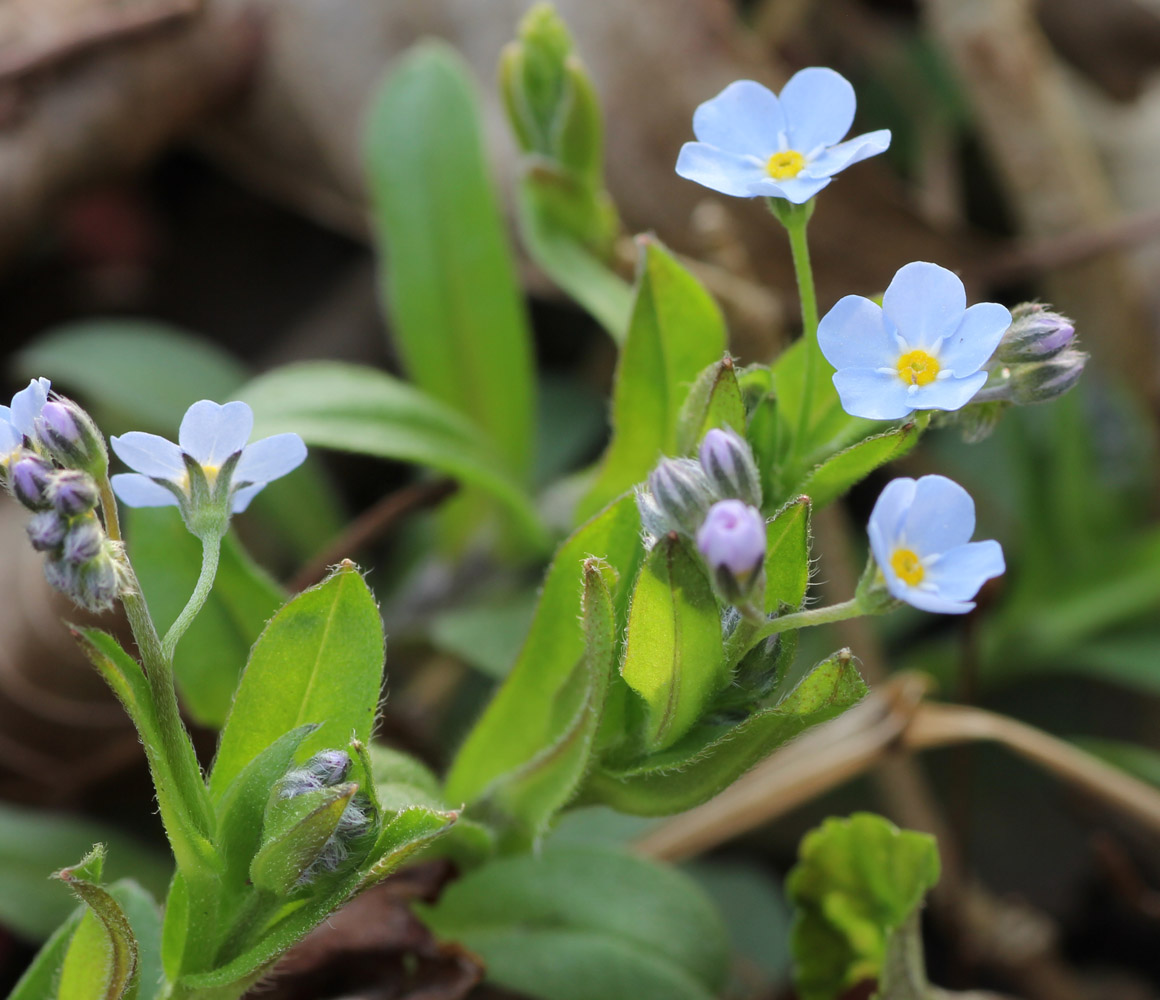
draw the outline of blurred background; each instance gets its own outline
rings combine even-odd
[[[738,358],[765,362],[797,333],[797,300],[785,237],[758,203],[721,197],[677,178],[672,168],[696,106],[739,77],[778,87],[801,66],[831,65],[853,81],[860,100],[856,130],[893,129],[891,152],[842,174],[821,198],[809,232],[823,311],[844,293],[876,294],[906,261],[933,260],[962,274],[971,300],[1046,300],[1071,316],[1092,359],[1080,387],[1059,402],[1012,412],[988,440],[968,445],[949,429],[828,513],[827,536],[848,541],[821,553],[817,587],[846,597],[861,565],[862,524],[888,476],[938,471],[967,485],[980,507],[979,536],[1002,540],[1011,571],[983,592],[981,613],[953,621],[910,613],[844,631],[873,683],[902,668],[933,674],[945,699],[997,709],[1077,743],[1160,785],[1160,496],[1157,459],[1160,369],[1160,3],[1155,0],[557,0],[605,109],[607,186],[623,220],[619,265],[631,277],[634,233],[650,231],[687,259],[724,308]],[[168,415],[203,395],[224,399],[248,376],[297,359],[330,358],[400,369],[379,288],[362,148],[362,122],[376,82],[416,40],[437,35],[458,48],[475,74],[495,188],[509,211],[519,161],[495,89],[496,61],[527,6],[526,0],[0,0],[0,378],[5,398],[38,373],[91,407],[105,431],[176,429]],[[970,745],[895,763],[707,853],[695,866],[736,929],[738,996],[786,996],[785,910],[778,887],[802,832],[825,815],[865,807],[939,832],[947,876],[931,910],[932,978],[948,987],[986,983],[1035,1000],[1144,1000],[1160,996],[1160,832],[1119,816],[998,748]],[[277,581],[301,587],[357,517],[373,512],[351,554],[374,570],[391,638],[383,737],[443,765],[525,629],[540,568],[473,554],[429,565],[416,559],[439,486],[407,466],[326,453],[316,457],[308,486],[279,485],[239,530],[256,558]],[[14,899],[44,876],[28,858],[30,809],[66,813],[156,846],[160,840],[138,742],[122,712],[76,653],[58,618],[76,616],[44,584],[15,503],[0,505],[0,898]],[[601,329],[520,256],[542,383],[541,482],[594,461],[603,447],[615,348]],[[0,904],[0,989],[12,983],[55,912],[28,922]],[[175,339],[184,353],[109,363],[88,346],[147,331]],[[638,833],[599,816],[578,817],[571,836],[620,838]],[[46,870],[74,860],[68,838],[43,846]],[[402,495],[409,517],[381,517],[383,500]],[[486,587],[507,596],[471,618]],[[308,494],[310,518],[291,516]]]

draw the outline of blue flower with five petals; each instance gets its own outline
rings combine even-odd
[[[282,433],[247,445],[253,426],[253,412],[246,403],[236,401],[221,405],[205,399],[190,406],[181,423],[177,445],[158,435],[135,431],[110,439],[113,450],[134,472],[112,476],[112,485],[119,499],[129,506],[140,507],[175,505],[182,507],[184,514],[194,501],[198,484],[191,481],[191,470],[197,477],[197,468],[209,493],[228,502],[228,512],[241,513],[266,484],[294,470],[306,457],[306,446],[296,433]]]
[[[836,371],[832,379],[845,411],[854,416],[880,420],[899,419],[918,409],[957,410],[967,403],[987,381],[988,373],[980,370],[990,359],[1011,322],[1011,312],[997,303],[979,303],[967,308],[963,283],[953,272],[932,263],[914,262],[899,269],[884,295],[881,306],[860,295],[842,297],[822,319],[818,329],[818,346]]]
[[[767,196],[802,204],[810,200],[846,167],[888,149],[891,137],[889,130],[879,130],[842,142],[853,122],[857,102],[851,84],[829,68],[813,67],[794,73],[778,95],[751,79],[736,81],[694,111],[693,129],[698,141],[683,144],[675,169],[679,175],[727,195],[742,197]]]
[[[41,377],[31,380],[28,386],[15,394],[11,401],[11,406],[0,406],[0,466],[6,467],[22,448],[26,437],[31,440],[35,437],[35,423],[48,399],[51,383],[49,379]]]
[[[1006,571],[1001,545],[993,540],[970,542],[975,526],[975,506],[969,494],[958,484],[940,475],[927,475],[918,479],[896,478],[881,493],[869,518],[868,533],[871,550],[891,595],[921,610],[939,613],[966,613],[975,607],[972,600],[984,582]]]

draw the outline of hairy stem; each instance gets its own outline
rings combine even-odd
[[[167,632],[162,643],[163,652],[167,660],[171,662],[178,643],[204,605],[210,594],[216,575],[220,554],[221,536],[207,536],[202,539],[202,564],[198,579],[193,592],[184,608]]]

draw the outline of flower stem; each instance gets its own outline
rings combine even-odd
[[[218,566],[221,542],[221,535],[206,535],[202,540],[202,564],[198,579],[193,592],[184,608],[167,632],[162,643],[163,652],[167,660],[171,662],[178,643],[204,605],[212,589]]]
[[[739,623],[729,641],[727,652],[727,662],[734,666],[760,642],[772,636],[786,631],[836,622],[859,616],[867,612],[856,597],[836,605],[797,612],[771,619],[760,625],[743,620]]]

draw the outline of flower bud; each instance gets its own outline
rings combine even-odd
[[[697,546],[709,567],[723,596],[733,602],[745,599],[753,590],[761,575],[766,549],[766,532],[764,520],[757,509],[735,499],[726,499],[713,505],[696,535]]]
[[[47,510],[51,505],[47,493],[50,477],[54,468],[46,461],[33,453],[27,453],[14,463],[11,469],[9,482],[13,495],[26,507],[34,511]]]
[[[101,554],[105,537],[104,532],[95,516],[91,514],[70,523],[61,548],[61,554],[66,562],[79,566],[94,560]]]
[[[116,548],[106,541],[101,546],[96,556],[85,562],[77,564],[59,555],[49,555],[44,568],[46,579],[52,587],[69,597],[79,606],[93,612],[103,612],[111,609],[122,588],[122,581],[117,562]]]
[[[1039,303],[1025,303],[1012,310],[1012,323],[1004,335],[996,351],[996,360],[1005,364],[1043,360],[1053,357],[1070,345],[1075,337],[1074,325],[1069,318],[1051,310]]]
[[[73,469],[56,470],[50,477],[47,490],[48,499],[54,509],[66,517],[72,517],[92,511],[99,499],[98,487],[92,477],[85,472]]]
[[[305,762],[302,768],[318,778],[322,785],[335,785],[344,781],[351,767],[351,758],[346,751],[335,749],[328,749],[317,753]]]
[[[762,493],[759,474],[749,445],[734,430],[713,428],[707,432],[700,446],[699,459],[701,466],[719,497],[726,499],[738,499],[751,507],[761,507]]]
[[[80,468],[98,477],[107,473],[108,457],[104,439],[89,415],[77,403],[63,397],[46,402],[36,422],[36,434],[41,445],[54,459],[67,468]]]
[[[51,551],[59,547],[63,542],[68,529],[68,521],[52,509],[35,514],[26,527],[29,539],[34,549],[41,552]]]
[[[664,534],[671,529],[689,538],[694,538],[715,499],[712,488],[699,463],[690,459],[664,459],[649,476],[648,485],[657,509],[663,519],[663,529],[655,534]]]
[[[1064,394],[1076,384],[1081,376],[1089,356],[1086,352],[1070,348],[1057,354],[1049,360],[1034,364],[1026,364],[1013,369],[1010,387],[1010,397],[1016,404],[1024,404],[1049,401]]]

